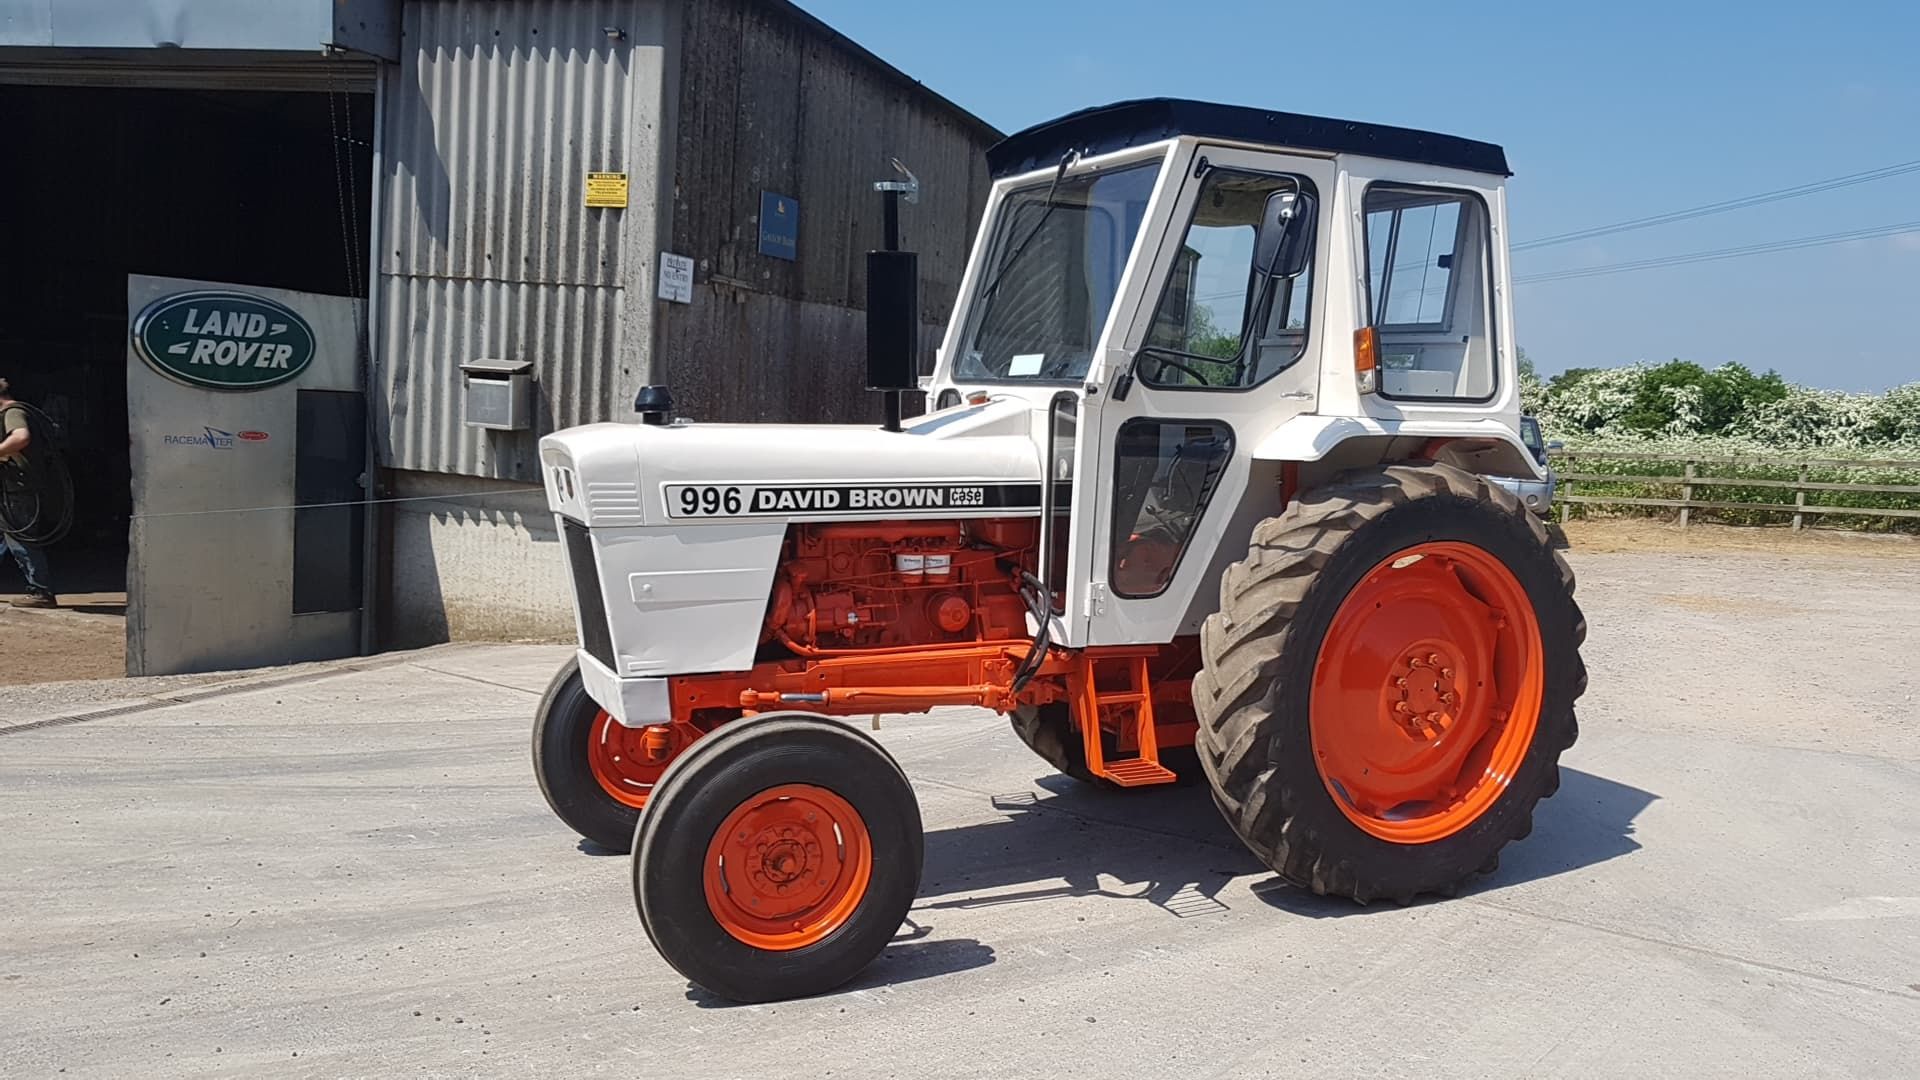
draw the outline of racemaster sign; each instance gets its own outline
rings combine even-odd
[[[143,360],[162,375],[187,384],[222,391],[250,391],[277,385],[298,377],[313,360],[317,349],[314,329],[297,313],[276,301],[236,291],[196,291],[163,296],[146,306],[133,321],[133,345]]]

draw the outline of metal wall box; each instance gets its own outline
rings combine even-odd
[[[516,431],[529,429],[531,420],[530,410],[532,361],[483,358],[462,363],[465,425],[491,430]]]

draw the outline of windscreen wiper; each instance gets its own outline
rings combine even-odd
[[[989,301],[1009,271],[1018,261],[1041,231],[1056,206],[1055,198],[1058,187],[1065,173],[1080,156],[1079,151],[1070,151],[1062,156],[1044,200],[1040,217],[1000,265],[979,295],[978,303],[983,304]]]

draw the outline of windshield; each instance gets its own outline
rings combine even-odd
[[[954,369],[956,380],[1069,380],[1084,377],[1109,314],[1123,270],[1135,243],[1162,162],[1154,161],[1060,179],[1013,191],[1003,203],[988,244],[989,260],[979,278],[981,292],[970,307],[968,333]]]

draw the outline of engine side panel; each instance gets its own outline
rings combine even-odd
[[[740,670],[751,666],[786,527],[783,522],[717,524],[691,533],[672,528],[597,528],[590,531],[590,546],[597,559],[598,585],[611,632],[613,670],[621,676],[654,676],[687,672]],[[584,590],[585,579],[576,569],[575,579]],[[576,599],[579,611],[590,610]]]

